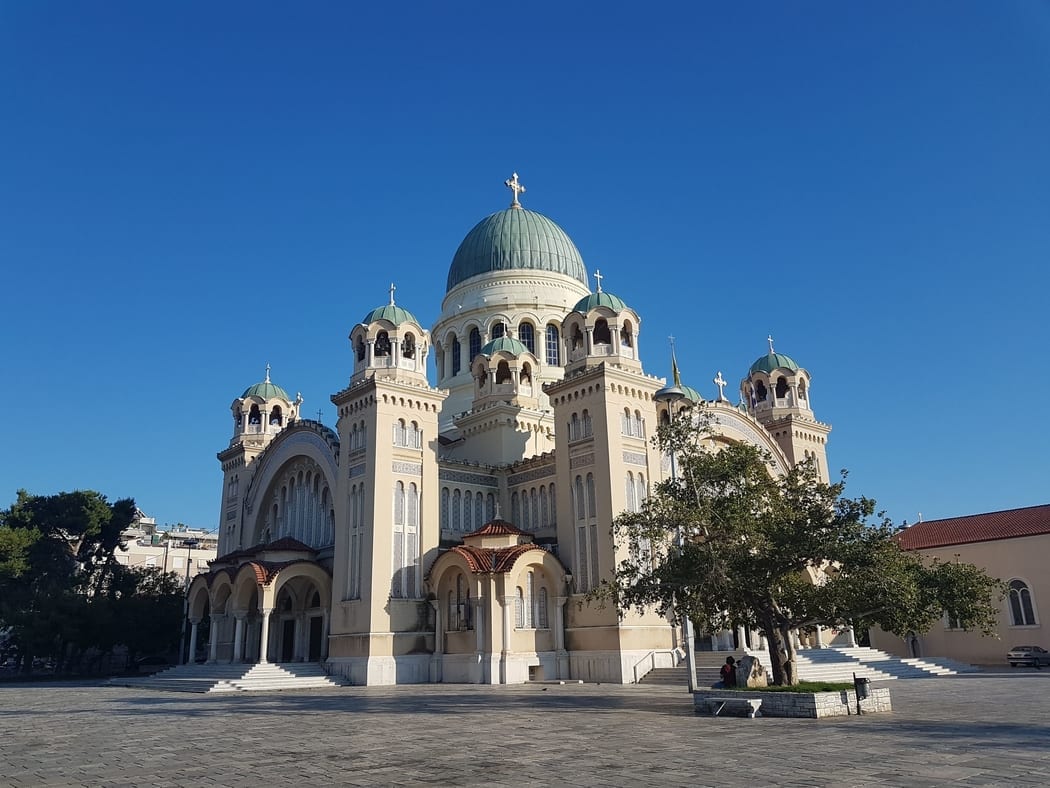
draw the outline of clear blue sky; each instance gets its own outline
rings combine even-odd
[[[648,371],[668,374],[667,335],[676,335],[683,380],[711,398],[719,369],[735,385],[766,347],[766,334],[812,373],[814,412],[835,427],[827,447],[832,468],[850,468],[850,492],[875,497],[894,519],[934,518],[1048,502],[1045,403],[1050,401],[1046,313],[1050,235],[1050,6],[1047,2],[717,3],[61,3],[43,1],[0,4],[0,236],[3,426],[0,436],[0,507],[21,487],[43,494],[80,487],[133,498],[160,522],[213,528],[218,520],[221,476],[215,454],[231,437],[230,402],[272,365],[274,382],[305,397],[304,413],[335,424],[329,395],[347,385],[352,361],[346,334],[396,281],[398,301],[430,326],[438,315],[451,255],[470,227],[509,201],[501,182],[515,169],[528,189],[522,203],[556,220],[573,237],[589,268],[642,315],[640,348]]]

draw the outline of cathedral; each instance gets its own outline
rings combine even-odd
[[[652,485],[671,474],[672,462],[652,446],[654,426],[701,402],[711,418],[711,443],[751,442],[769,452],[780,471],[812,457],[825,480],[828,425],[813,417],[809,372],[770,347],[741,378],[739,405],[727,400],[720,372],[717,399],[705,403],[695,389],[647,373],[640,341],[641,316],[589,274],[573,241],[554,221],[521,205],[522,186],[516,174],[507,181],[511,204],[474,225],[452,256],[440,315],[429,331],[394,296],[362,317],[349,333],[352,368],[347,385],[330,397],[338,412],[336,429],[300,416],[302,401],[266,377],[232,401],[232,440],[217,456],[223,470],[218,556],[188,590],[191,651],[211,663],[320,662],[328,672],[362,685],[438,682],[505,683],[560,679],[628,683],[651,668],[671,666],[681,652],[681,631],[657,614],[589,603],[587,596],[626,554],[610,535],[614,517],[640,507]],[[732,646],[734,633],[700,633],[701,647]],[[437,385],[427,376],[432,355]]]

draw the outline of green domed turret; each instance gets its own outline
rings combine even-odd
[[[522,342],[514,338],[503,336],[490,341],[480,348],[479,353],[482,355],[490,356],[497,352],[506,352],[515,356],[531,352]]]
[[[749,374],[759,372],[770,373],[776,369],[780,368],[787,369],[791,371],[798,371],[800,367],[791,357],[780,353],[776,353],[774,349],[772,336],[768,336],[767,340],[769,344],[769,353],[757,359],[750,367]]]
[[[582,299],[574,306],[572,311],[584,314],[595,308],[600,306],[608,308],[615,312],[618,312],[628,308],[626,304],[618,297],[610,293],[600,291],[590,294]]]
[[[406,322],[412,322],[420,326],[419,322],[412,313],[401,307],[391,303],[376,308],[371,311],[362,319],[361,323],[367,325],[380,320],[385,320],[396,326]]]
[[[266,371],[266,375],[264,381],[255,384],[246,389],[242,394],[240,398],[257,397],[266,400],[278,398],[288,402],[292,401],[284,389],[271,382],[269,376],[270,368],[267,364]]]

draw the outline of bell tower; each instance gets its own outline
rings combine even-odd
[[[747,375],[741,382],[741,396],[749,414],[761,423],[781,448],[793,466],[806,461],[813,462],[822,481],[829,481],[826,452],[826,440],[832,426],[815,419],[811,404],[811,378],[809,372],[800,366],[789,356],[775,352],[772,336],[768,336],[769,353],[757,359],[751,366]]]

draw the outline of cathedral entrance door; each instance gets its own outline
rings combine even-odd
[[[308,660],[311,662],[319,662],[321,658],[321,654],[323,623],[323,617],[319,616],[314,616],[310,618],[309,639],[309,655]]]
[[[282,624],[282,635],[281,656],[280,661],[285,662],[290,662],[294,660],[295,630],[295,623],[294,619],[285,619]]]

